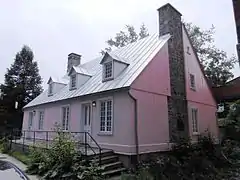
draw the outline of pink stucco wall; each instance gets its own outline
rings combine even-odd
[[[131,94],[137,99],[138,113],[138,129],[139,149],[140,153],[154,152],[156,151],[167,150],[169,145],[169,136],[168,113],[167,96],[170,95],[170,83],[168,53],[168,46],[166,43],[161,50],[157,54],[140,75],[133,83],[131,87]]]
[[[203,133],[207,128],[214,136],[218,136],[218,131],[216,117],[216,104],[215,100],[207,83],[203,73],[200,67],[200,65],[194,52],[187,35],[185,30],[183,27],[184,54],[185,62],[185,71],[187,100],[188,100],[189,115],[190,135],[192,135],[192,122],[190,109],[193,108],[197,108],[198,110],[199,133]],[[190,74],[193,74],[195,77],[196,90],[192,90],[190,87]],[[194,138],[193,135],[192,138]]]
[[[70,108],[70,132],[83,132],[82,112],[82,104],[88,103],[92,104],[92,101],[96,101],[97,104],[96,107],[92,107],[92,121],[91,130],[93,138],[96,140],[101,147],[115,150],[117,152],[125,154],[130,154],[135,151],[134,138],[133,109],[133,103],[129,96],[127,92],[110,93],[99,96],[91,96],[83,98],[73,99],[75,100],[69,100],[43,105],[37,107],[26,109],[24,111],[23,130],[28,130],[28,116],[29,112],[35,110],[36,112],[33,121],[33,130],[38,131],[39,110],[44,110],[44,131],[49,130],[53,130],[55,123],[61,124],[61,107],[68,105]],[[100,134],[100,106],[99,101],[104,98],[113,98],[113,133],[110,135],[106,135]],[[46,135],[46,133],[36,133],[36,138],[44,138]],[[51,134],[48,136],[54,136],[55,134]],[[33,133],[30,135],[33,136]]]

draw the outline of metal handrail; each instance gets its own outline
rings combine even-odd
[[[97,146],[99,150],[99,163],[101,166],[101,157],[102,149],[98,143],[96,141],[91,135],[89,132],[86,132],[90,138],[94,141]]]
[[[34,141],[33,142],[33,146],[34,144],[35,146],[36,140],[42,140],[46,141],[46,147],[47,149],[49,145],[49,141],[53,141],[53,139],[49,139],[49,133],[57,133],[58,131],[49,130],[51,131],[34,130],[20,130],[16,131],[12,131],[11,136],[10,148],[12,145],[12,140],[15,140],[15,144],[16,142],[16,140],[19,134],[21,132],[20,137],[23,138],[23,142],[22,140],[23,146],[23,152],[24,150],[25,141],[26,139]],[[87,151],[88,147],[89,147],[94,154],[94,155],[98,155],[97,154],[93,148],[88,142],[88,137],[90,138],[91,142],[95,142],[94,143],[98,149],[99,151],[99,163],[101,166],[101,158],[102,150],[103,150],[97,142],[92,136],[89,132],[76,132],[78,131],[72,132],[67,132],[66,130],[66,133],[70,133],[71,135],[78,134],[83,134],[84,136],[84,142],[83,142],[85,150],[85,155],[88,155]],[[36,133],[45,133],[45,136],[42,136],[45,138],[36,138]],[[26,133],[28,132],[32,132],[33,134],[33,138],[32,136],[28,137],[26,137]],[[14,139],[12,139],[13,137]],[[81,142],[80,140],[79,142]]]

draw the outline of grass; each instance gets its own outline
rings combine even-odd
[[[9,151],[9,155],[15,158],[25,164],[28,165],[30,161],[29,157],[25,154],[20,152],[14,151],[10,152]]]

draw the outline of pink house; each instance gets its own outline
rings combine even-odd
[[[159,19],[159,33],[152,35],[119,49],[110,52],[106,52],[104,56],[82,64],[80,55],[74,53],[68,54],[68,66],[66,75],[60,79],[50,78],[48,82],[48,89],[46,90],[35,99],[24,107],[24,111],[23,130],[45,131],[49,131],[53,129],[55,124],[60,124],[64,130],[72,132],[88,132],[102,148],[111,149],[115,153],[130,159],[135,156],[149,153],[169,150],[171,143],[175,142],[181,137],[190,137],[194,140],[198,135],[206,130],[210,131],[215,137],[218,137],[218,130],[216,122],[216,104],[206,80],[197,56],[194,50],[185,28],[181,20],[181,14],[173,7],[169,4],[158,9]],[[40,137],[42,132],[38,132],[35,137]]]

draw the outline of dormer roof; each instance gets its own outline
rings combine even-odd
[[[117,61],[121,63],[123,63],[129,65],[129,61],[125,58],[116,54],[113,52],[107,52],[109,51],[105,52],[105,53],[100,63],[101,64],[103,64],[108,57],[110,57],[114,60],[112,61]]]
[[[84,68],[80,66],[73,66],[70,70],[68,74],[69,75],[73,74],[72,73],[72,72],[76,72],[78,74],[87,75],[85,76],[90,76],[90,78],[93,74],[93,72],[91,72],[91,71]]]
[[[51,82],[63,84],[67,84],[68,83],[68,79],[65,75],[63,78],[59,78],[53,77],[51,76],[47,82],[47,84],[50,84]]]

